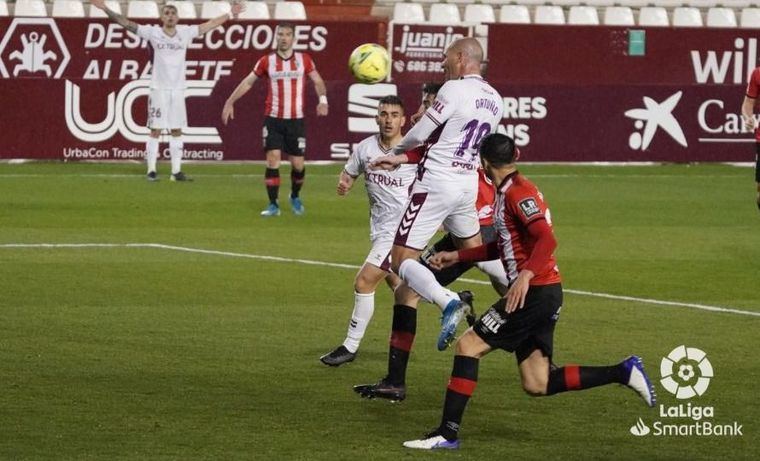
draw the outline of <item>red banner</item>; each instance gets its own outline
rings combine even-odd
[[[0,96],[5,110],[0,113],[0,124],[5,128],[0,134],[0,158],[117,159],[142,158],[148,130],[145,126],[149,88],[150,59],[146,43],[117,25],[103,20],[36,18],[0,18]],[[243,77],[249,73],[257,59],[275,47],[275,22],[230,22],[193,41],[187,55],[187,91],[188,126],[184,133],[186,159],[263,159],[261,131],[266,84],[261,82],[236,105],[236,118],[227,128],[221,124],[221,111],[225,100]],[[296,24],[294,49],[310,52],[328,86],[332,104],[345,107],[346,99],[333,88],[350,79],[346,60],[357,43],[376,42],[385,30],[385,23],[374,19],[362,22],[313,22]],[[329,159],[329,141],[315,134],[308,137],[315,143],[313,159]],[[316,104],[313,90],[309,84],[307,105],[313,126],[319,122],[312,118]]]
[[[757,64],[757,40],[741,29],[646,29],[644,56],[629,56],[628,29],[602,27],[491,25],[488,76],[505,99],[505,117],[499,129],[513,136],[523,149],[525,161],[751,161],[754,155],[752,135],[742,132],[739,114],[747,71]],[[142,159],[144,154],[149,58],[143,43],[117,26],[103,21],[43,18],[1,18],[0,23],[0,98],[4,110],[0,114],[0,158],[93,159]],[[345,159],[354,143],[377,131],[374,118],[379,97],[399,93],[412,113],[420,102],[419,82],[441,79],[436,67],[425,67],[425,71],[409,71],[408,63],[422,59],[410,54],[413,47],[443,48],[465,28],[424,26],[394,27],[394,59],[403,72],[393,72],[395,84],[353,85],[346,67],[347,56],[358,43],[377,41],[386,24],[370,20],[365,23],[299,23],[296,30],[297,48],[311,53],[327,83],[331,115],[323,119],[315,115],[316,98],[309,84],[306,120],[307,160]],[[209,160],[263,160],[262,123],[266,85],[260,82],[236,104],[235,120],[223,127],[220,116],[224,102],[258,57],[273,48],[274,22],[233,22],[195,41],[188,53],[188,88],[186,92],[189,124],[185,136],[185,158]],[[430,51],[426,66],[440,63],[440,55]]]
[[[450,43],[460,38],[470,36],[472,27],[450,26],[439,26],[419,24],[395,24],[391,23],[391,45],[392,69],[391,76],[392,80],[407,83],[412,82],[421,83],[443,80],[442,58],[445,50]]]

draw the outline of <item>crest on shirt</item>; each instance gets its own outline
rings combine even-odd
[[[527,219],[540,213],[540,209],[535,199],[531,197],[523,200],[518,203],[520,209]]]

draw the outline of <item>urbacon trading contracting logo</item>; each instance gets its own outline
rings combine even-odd
[[[708,419],[713,419],[715,415],[714,407],[697,405],[690,402],[671,406],[660,403],[658,417],[667,419],[666,421],[656,420],[649,427],[641,417],[629,430],[631,434],[641,437],[649,435],[662,436],[743,436],[742,425],[735,421],[730,424],[719,424]],[[698,348],[679,345],[660,361],[661,386],[679,400],[685,400],[702,397],[707,390],[714,375],[714,370],[704,351]],[[686,422],[672,421],[679,418],[689,418]]]
[[[70,59],[70,55],[62,36],[53,18],[15,18],[6,32],[0,44],[0,74],[4,78],[13,78],[27,74],[34,75],[40,73],[49,78],[60,79]],[[12,65],[12,72],[8,71]]]

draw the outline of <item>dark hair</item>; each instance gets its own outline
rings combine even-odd
[[[175,14],[178,14],[178,10],[176,6],[172,4],[165,4],[164,6],[163,4],[162,11],[166,8],[170,8],[174,10]]]
[[[385,104],[386,105],[395,105],[401,107],[403,113],[405,109],[402,99],[395,95],[388,95],[381,98],[379,102],[378,106]]]
[[[428,82],[423,85],[422,90],[423,94],[437,94],[442,86],[442,84],[440,83]]]
[[[498,133],[492,133],[483,138],[479,147],[479,152],[481,157],[493,165],[499,167],[514,162],[517,150],[513,139],[506,135]]]
[[[290,29],[293,32],[295,32],[295,24],[290,22],[281,22],[277,24],[276,29],[277,30],[284,28]]]

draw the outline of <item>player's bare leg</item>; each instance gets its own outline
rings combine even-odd
[[[269,204],[266,209],[261,212],[261,216],[269,217],[280,216],[280,211],[278,201],[280,182],[280,178],[279,169],[281,161],[281,152],[278,148],[266,151],[266,161],[265,182],[269,200]]]
[[[146,153],[147,175],[147,179],[150,181],[158,181],[157,172],[157,165],[159,145],[159,139],[161,131],[160,129],[151,129],[148,140],[146,143]]]
[[[330,366],[338,366],[353,361],[366,331],[368,325],[372,318],[374,311],[374,299],[376,288],[383,280],[388,278],[390,274],[384,270],[370,263],[365,263],[355,277],[354,290],[354,306],[346,337],[343,344],[320,358],[323,363]]]
[[[290,202],[293,213],[299,216],[305,214],[305,209],[299,195],[305,179],[305,169],[304,156],[297,156],[291,155],[289,158],[291,165],[291,180],[292,190],[290,196]]]
[[[171,137],[169,142],[171,163],[171,180],[174,181],[193,181],[183,173],[181,169],[184,148],[181,129],[171,129]]]
[[[648,406],[653,407],[656,402],[656,395],[653,387],[643,367],[641,359],[636,356],[630,356],[621,363],[609,366],[587,366],[569,365],[559,368],[553,365],[540,349],[536,349],[524,360],[520,363],[519,367],[523,389],[531,396],[546,396],[568,391],[582,390],[614,383],[626,385],[638,393]]]

